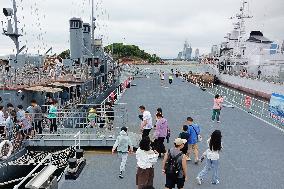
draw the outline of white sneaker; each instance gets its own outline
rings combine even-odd
[[[217,123],[220,123],[220,121],[217,121]]]
[[[191,158],[187,156],[186,159],[187,161],[191,161]]]
[[[197,184],[201,185],[202,183],[200,178],[198,177],[196,177]]]

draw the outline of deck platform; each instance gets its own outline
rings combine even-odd
[[[126,107],[128,111],[128,126],[130,131],[138,133],[139,128],[138,109],[139,105],[145,105],[148,110],[150,110],[153,116],[159,106],[163,109],[163,113],[168,120],[172,132],[170,142],[167,146],[168,148],[173,146],[173,141],[179,134],[187,116],[192,116],[196,123],[200,125],[202,134],[204,141],[199,144],[200,154],[207,149],[206,140],[215,129],[219,129],[222,131],[224,148],[220,156],[220,184],[217,186],[212,186],[209,174],[202,186],[198,186],[195,181],[198,172],[202,170],[204,162],[197,166],[193,162],[188,162],[188,167],[189,181],[187,181],[184,188],[198,189],[197,188],[207,189],[211,188],[226,189],[279,189],[284,188],[284,181],[283,177],[284,169],[284,153],[283,146],[284,136],[281,131],[241,110],[237,109],[225,108],[221,111],[221,124],[213,123],[210,119],[213,96],[207,92],[201,90],[197,87],[179,79],[174,79],[172,86],[161,87],[158,77],[153,75],[149,78],[140,78],[133,81],[138,86],[134,86],[128,89],[120,101],[127,103]],[[129,156],[124,179],[118,179],[119,167],[119,160],[116,155],[110,155],[112,153],[86,152],[87,164],[80,176],[76,181],[70,181],[62,179],[59,185],[59,189],[88,189],[92,188],[105,189],[119,189],[126,188],[135,189],[136,160],[134,155]],[[161,159],[155,166],[155,173],[154,184],[155,188],[160,189],[164,188],[165,178],[161,171]]]

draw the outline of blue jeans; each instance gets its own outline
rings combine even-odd
[[[219,168],[219,160],[214,160],[206,159],[206,164],[202,171],[198,174],[198,176],[202,181],[204,178],[212,168],[213,173],[212,178],[212,183],[216,183],[218,179],[219,182],[218,170]]]

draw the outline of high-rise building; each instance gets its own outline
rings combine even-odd
[[[188,42],[189,41],[185,41],[183,49],[183,51],[178,53],[178,55],[177,59],[182,60],[191,60],[192,54],[192,49]]]
[[[200,53],[198,47],[195,51],[195,59],[198,59],[200,55]]]
[[[284,39],[281,47],[281,53],[284,53]]]
[[[218,47],[217,45],[213,45],[211,49],[211,56],[215,57],[218,56],[219,53],[217,52],[219,52]]]

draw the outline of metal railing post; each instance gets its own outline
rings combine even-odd
[[[262,106],[261,117],[265,116],[264,115],[264,112],[265,102],[262,102]]]

